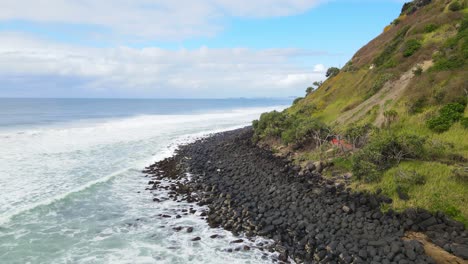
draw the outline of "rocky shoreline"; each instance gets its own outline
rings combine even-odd
[[[208,206],[209,211],[203,214],[211,227],[222,227],[236,235],[259,236],[273,239],[276,243],[267,249],[277,251],[279,255],[278,260],[284,262],[291,260],[300,263],[435,263],[434,259],[427,255],[422,244],[415,240],[404,238],[407,231],[421,232],[427,235],[432,243],[459,257],[460,261],[468,259],[468,235],[463,225],[450,219],[441,213],[433,214],[421,209],[408,210],[402,213],[390,211],[382,214],[380,207],[382,203],[392,203],[391,199],[380,194],[353,193],[344,183],[325,179],[311,167],[305,171],[274,155],[268,151],[257,147],[251,142],[252,130],[250,127],[217,134],[180,147],[174,156],[151,165],[143,172],[152,177],[149,189],[170,188],[170,198],[179,201],[186,201]],[[161,186],[162,179],[174,181],[170,186]],[[343,181],[350,180],[343,176]]]

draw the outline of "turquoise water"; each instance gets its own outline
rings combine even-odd
[[[222,131],[247,125],[265,111],[283,108],[291,102],[287,100],[253,100],[241,99],[219,100],[109,100],[87,99],[0,99],[0,263],[248,263],[268,263],[258,251],[226,253],[230,241],[235,238],[222,230],[211,229],[196,215],[184,216],[179,219],[158,217],[159,214],[177,214],[193,205],[168,201],[157,203],[152,202],[153,196],[165,196],[161,192],[153,194],[144,190],[148,181],[140,171],[146,166],[171,154],[178,144],[188,142],[213,132]],[[171,229],[176,226],[194,226],[194,233],[175,232]],[[213,240],[208,237],[215,233],[222,234],[225,238]],[[190,240],[198,235],[203,239],[197,243]]]

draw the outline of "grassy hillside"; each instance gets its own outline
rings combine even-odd
[[[401,15],[383,30],[382,34],[360,49],[342,69],[331,71],[327,80],[304,98],[297,99],[291,107],[282,112],[264,113],[260,119],[254,122],[255,138],[259,143],[290,157],[299,164],[304,165],[311,161],[325,160],[328,166],[323,173],[331,177],[352,171],[353,186],[356,190],[381,191],[394,199],[393,209],[402,210],[408,207],[420,207],[435,211],[442,211],[468,225],[468,123],[468,11],[467,0],[416,0],[404,5]],[[330,144],[332,139],[338,140],[338,144]]]

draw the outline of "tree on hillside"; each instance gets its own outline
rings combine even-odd
[[[312,84],[318,88],[323,84],[323,81],[317,81]]]
[[[336,67],[332,67],[328,69],[326,73],[326,77],[328,78],[328,77],[330,78],[335,76],[338,75],[339,71],[340,73],[340,69]]]
[[[314,89],[313,87],[309,87],[306,89],[306,93],[307,95],[311,93]]]

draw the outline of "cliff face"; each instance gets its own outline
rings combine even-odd
[[[400,16],[384,29],[382,34],[360,49],[339,72],[333,72],[325,82],[283,112],[265,113],[254,125],[255,133],[254,140],[292,159],[302,165],[319,160],[330,165],[323,173],[331,177],[352,171],[354,182],[352,188],[373,191],[380,190],[395,199],[392,208],[399,209],[416,206],[435,211],[440,210],[467,224],[468,220],[468,210],[465,204],[468,200],[468,177],[466,168],[468,164],[468,112],[466,106],[468,91],[468,0],[417,0],[404,5]]]

